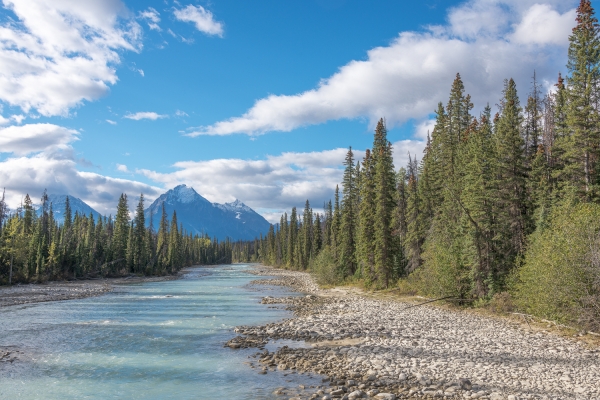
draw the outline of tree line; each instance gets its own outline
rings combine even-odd
[[[68,195],[66,199],[63,224],[57,223],[52,204],[44,190],[39,211],[35,209],[30,196],[26,195],[22,206],[10,214],[3,196],[0,202],[0,284],[97,277],[114,277],[132,274],[145,275],[163,275],[175,273],[183,267],[199,264],[231,263],[232,243],[227,240],[222,242],[205,236],[193,235],[179,226],[175,210],[169,221],[163,204],[161,218],[157,231],[152,225],[146,226],[144,211],[144,195],[140,196],[133,220],[130,216],[127,195],[120,196],[115,217],[95,217],[72,212]]]
[[[477,116],[471,114],[474,106],[458,73],[452,84],[448,101],[437,105],[434,129],[428,135],[424,153],[420,160],[410,154],[407,167],[395,171],[384,119],[378,121],[372,146],[361,161],[356,161],[351,147],[346,155],[341,194],[337,186],[334,200],[325,204],[323,214],[313,213],[308,200],[300,216],[295,208],[282,216],[279,224],[253,243],[234,244],[234,258],[242,261],[259,260],[266,264],[297,269],[313,269],[327,284],[358,279],[370,287],[385,288],[398,285],[404,290],[434,296],[453,296],[481,301],[501,301],[537,315],[596,328],[600,326],[600,40],[598,20],[589,0],[582,0],[577,9],[577,23],[570,36],[566,77],[559,76],[553,89],[544,93],[534,73],[530,90],[521,104],[514,79],[506,79],[495,115],[489,105]]]

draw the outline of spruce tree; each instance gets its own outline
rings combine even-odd
[[[370,283],[375,282],[375,263],[374,250],[375,246],[374,231],[375,199],[374,176],[374,166],[370,149],[366,149],[362,165],[362,170],[361,185],[359,189],[361,201],[359,207],[359,222],[357,240],[357,258],[360,275]]]
[[[133,258],[134,272],[140,273],[148,262],[146,244],[146,233],[144,209],[144,197],[141,193],[137,207],[134,220],[135,224],[134,237],[134,260]]]
[[[345,168],[343,179],[343,195],[340,212],[341,216],[338,245],[339,249],[338,254],[340,271],[342,276],[354,275],[356,268],[355,248],[356,244],[356,199],[357,195],[355,182],[356,178],[355,173],[354,157],[351,146],[347,153],[344,164]]]
[[[117,266],[124,267],[126,264],[127,247],[129,235],[129,223],[130,219],[129,214],[129,209],[126,194],[121,194],[117,207],[117,211],[114,224],[114,233],[112,243],[112,249],[114,262]]]
[[[374,239],[375,247],[374,252],[375,270],[379,286],[385,287],[389,286],[392,275],[394,256],[394,241],[392,235],[392,221],[395,204],[394,198],[395,186],[395,175],[392,154],[392,149],[391,144],[387,139],[387,130],[382,118],[376,126],[373,148],[374,176],[375,205],[374,226]]]
[[[501,102],[501,111],[496,126],[496,140],[497,168],[496,179],[498,210],[498,220],[501,225],[498,234],[500,238],[502,251],[500,252],[505,258],[498,274],[506,274],[514,263],[516,257],[521,254],[524,248],[526,236],[531,225],[528,220],[529,214],[526,198],[526,179],[527,175],[524,150],[525,144],[520,132],[523,118],[516,87],[514,80],[505,81],[504,96]]]
[[[599,87],[600,81],[600,28],[594,11],[589,0],[581,0],[580,4],[577,9],[577,24],[569,38],[568,63],[567,111],[566,116],[572,139],[564,154],[570,162],[564,164],[575,190],[588,199],[597,199],[600,194],[599,190],[600,170],[597,166],[599,161],[600,143],[600,132],[598,108],[600,97]]]

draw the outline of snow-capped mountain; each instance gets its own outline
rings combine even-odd
[[[177,215],[178,223],[183,224],[184,229],[195,234],[207,234],[211,237],[216,237],[221,240],[227,237],[233,240],[251,240],[261,235],[267,235],[270,225],[264,218],[239,200],[224,204],[212,203],[200,195],[191,187],[180,185],[163,194],[146,209],[145,216],[148,224],[152,221],[154,229],[158,229],[162,211],[162,205],[164,204],[169,222],[175,209]]]
[[[97,211],[92,208],[87,204],[78,198],[68,195],[70,205],[72,212],[72,218],[74,217],[76,212],[80,214],[84,214],[89,217],[90,213],[94,216],[94,220],[97,220],[100,215]],[[48,196],[49,203],[52,203],[52,207],[55,219],[61,225],[64,221],[64,215],[67,195],[56,195],[52,194]],[[41,205],[37,204],[34,206],[39,216],[41,213]]]

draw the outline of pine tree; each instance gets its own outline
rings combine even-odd
[[[567,121],[572,138],[564,153],[568,159],[565,166],[573,186],[581,195],[589,199],[597,199],[600,194],[599,190],[600,170],[597,166],[599,161],[600,143],[600,121],[598,110],[600,99],[599,85],[600,81],[600,28],[594,11],[589,0],[582,0],[577,10],[577,24],[569,38],[568,62],[567,67],[569,72],[567,94]]]
[[[395,206],[394,196],[395,188],[395,177],[392,154],[392,149],[391,145],[387,139],[387,130],[382,118],[378,123],[376,128],[373,149],[374,177],[375,205],[374,228],[375,258],[375,268],[378,284],[383,287],[388,287],[392,276],[394,257],[394,241],[392,235],[392,219]]]
[[[408,168],[398,185],[399,189],[399,203],[398,208],[404,207],[404,222],[406,232],[403,238],[402,243],[406,250],[406,254],[407,262],[406,266],[407,272],[411,272],[417,269],[421,264],[421,256],[423,244],[426,237],[426,233],[422,224],[424,215],[419,186],[422,186],[417,169],[417,159],[412,160],[409,155],[409,161]]]
[[[308,200],[306,200],[305,206],[303,214],[302,233],[302,252],[303,258],[300,264],[301,268],[306,269],[308,266],[309,261],[312,257],[313,228],[313,214],[312,209]]]
[[[341,220],[341,213],[339,191],[339,187],[337,184],[336,186],[334,198],[334,206],[332,218],[331,235],[331,245],[336,263],[339,259],[340,234]]]
[[[499,290],[498,286],[499,282],[495,273],[495,246],[494,242],[495,230],[495,215],[494,200],[497,192],[494,179],[496,168],[494,161],[496,157],[494,139],[492,135],[491,110],[488,104],[479,121],[474,120],[469,130],[465,150],[466,161],[463,180],[464,186],[460,204],[463,211],[463,228],[466,236],[465,251],[465,259],[470,269],[473,282],[472,293],[479,297],[484,297]]]
[[[128,267],[126,260],[128,244],[130,224],[129,209],[126,194],[121,194],[117,207],[117,211],[114,224],[114,233],[112,243],[113,260],[117,267]]]
[[[515,258],[522,253],[525,245],[525,238],[528,233],[527,228],[532,225],[527,221],[529,212],[527,208],[526,195],[526,171],[524,150],[525,144],[520,132],[520,128],[523,121],[522,110],[520,105],[514,80],[505,81],[504,96],[501,102],[501,110],[496,127],[496,142],[497,164],[496,185],[498,189],[497,199],[498,203],[498,218],[499,224],[503,224],[498,233],[501,238],[501,253],[505,258],[503,265],[500,269],[499,274],[505,274],[514,264]]]
[[[287,247],[288,251],[288,268],[295,268],[297,265],[298,259],[297,261],[298,254],[297,241],[298,225],[296,207],[293,207],[291,212],[288,236],[288,243]]]
[[[141,193],[136,210],[134,221],[135,222],[134,239],[134,251],[133,266],[135,272],[140,273],[146,265],[148,261],[147,258],[146,239],[146,233],[144,209],[144,197]]]
[[[171,221],[171,225],[169,231],[168,254],[168,264],[169,272],[173,273],[177,268],[180,262],[180,252],[181,248],[180,241],[180,233],[178,227],[177,215],[174,209]]]
[[[359,189],[361,201],[359,208],[359,222],[357,240],[357,258],[360,275],[370,283],[375,282],[375,256],[374,250],[375,246],[374,231],[375,198],[374,177],[374,165],[371,155],[371,151],[367,148],[362,165],[362,170],[361,185]]]
[[[169,233],[169,227],[168,222],[167,215],[164,202],[163,201],[161,209],[162,210],[161,215],[157,237],[157,247],[156,251],[158,268],[159,268],[161,272],[166,272],[168,265],[168,255]]]
[[[343,195],[340,214],[341,218],[339,234],[339,250],[338,254],[339,260],[339,264],[342,276],[354,275],[356,268],[356,257],[355,253],[356,239],[356,199],[357,195],[355,182],[356,178],[355,173],[354,157],[351,146],[347,153],[344,164],[345,168],[343,179]]]

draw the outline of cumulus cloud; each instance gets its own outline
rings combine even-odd
[[[212,13],[201,6],[189,5],[181,9],[174,10],[174,14],[177,19],[184,22],[193,22],[198,30],[207,34],[222,37],[224,32],[222,23],[214,20],[214,17]]]
[[[547,4],[535,4],[526,12],[520,23],[516,25],[512,39],[518,43],[531,44],[553,44],[566,46],[568,43],[568,36],[564,33],[570,31],[576,16],[576,10],[571,10],[563,14],[558,13]]]
[[[69,194],[82,199],[99,212],[107,215],[115,213],[117,202],[121,193],[127,193],[130,199],[130,208],[134,207],[135,199],[142,192],[150,202],[162,193],[162,189],[149,185],[131,180],[112,178],[95,173],[78,171],[74,160],[67,158],[57,158],[44,152],[30,157],[16,157],[0,162],[0,180],[6,188],[7,202],[12,207],[17,206],[26,192],[35,200],[46,188],[50,194]]]
[[[292,206],[302,207],[308,198],[315,209],[320,209],[324,202],[332,198],[335,188],[342,181],[344,159],[348,149],[340,148],[331,150],[312,152],[289,152],[274,156],[268,156],[265,160],[220,159],[204,161],[184,161],[173,164],[177,170],[170,173],[163,173],[145,169],[135,171],[168,188],[184,183],[193,187],[202,195],[214,202],[228,202],[237,198],[254,208],[272,222],[276,222],[284,211],[289,211]],[[406,165],[409,153],[420,158],[424,147],[424,142],[420,140],[403,140],[393,144],[394,148],[394,161],[397,168]],[[364,158],[364,150],[353,150],[356,160]]]
[[[34,199],[46,189],[51,194],[68,194],[78,197],[103,214],[114,214],[119,195],[126,192],[133,199],[143,192],[150,202],[157,197],[163,190],[154,186],[132,180],[113,178],[96,173],[79,171],[77,166],[82,165],[90,166],[90,162],[77,157],[71,143],[79,139],[80,133],[75,130],[46,123],[0,128],[0,153],[8,153],[9,157],[0,162],[0,181],[6,189],[7,201],[10,207],[16,207],[27,192]],[[122,171],[128,169],[124,165],[117,168]],[[130,206],[134,206],[133,200]]]
[[[106,119],[106,122],[112,125],[117,125],[117,122],[109,119]]]
[[[67,144],[76,140],[79,133],[75,130],[69,129],[56,125],[44,123],[38,124],[29,124],[21,126],[11,126],[0,129],[0,152],[22,155],[47,150],[54,147],[64,148]]]
[[[159,114],[155,112],[138,112],[136,113],[131,114],[133,113],[126,114],[123,118],[134,120],[138,121],[144,119],[155,120],[159,119],[166,118],[169,116],[167,115]]]
[[[61,0],[3,0],[3,6],[15,15],[7,19],[0,26],[0,100],[28,112],[33,109],[43,116],[67,115],[70,108],[105,95],[109,91],[109,86],[117,81],[115,67],[120,61],[119,52],[123,50],[138,51],[141,47],[141,30],[139,25],[128,17],[127,10],[120,0],[97,0],[83,1]]]
[[[127,173],[131,173],[130,172],[126,165],[122,164],[116,164],[117,170],[121,172]]]
[[[527,90],[534,69],[542,80],[553,82],[566,61],[566,39],[574,25],[574,0],[559,2],[550,0],[542,4],[527,0],[475,0],[449,10],[447,25],[432,26],[424,32],[403,32],[387,46],[374,48],[368,51],[366,61],[352,61],[341,67],[337,73],[321,81],[316,88],[294,95],[271,95],[258,101],[243,115],[195,129],[189,136],[208,135],[227,135],[237,133],[257,135],[272,131],[290,131],[299,127],[334,120],[367,117],[372,125],[381,117],[386,117],[390,126],[399,125],[413,118],[420,119],[431,114],[439,101],[446,99],[455,74],[460,71],[467,90],[480,108],[487,103],[495,104],[500,95],[504,78],[513,77],[520,85],[521,91]]]

